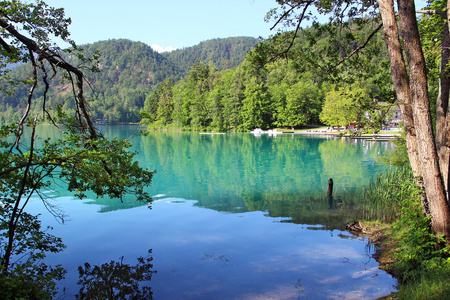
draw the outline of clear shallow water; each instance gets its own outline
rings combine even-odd
[[[374,250],[366,240],[354,237],[342,229],[345,223],[363,214],[358,208],[362,189],[383,167],[376,163],[375,158],[389,148],[389,144],[346,140],[285,134],[272,138],[267,136],[255,137],[251,134],[201,135],[194,133],[155,132],[147,136],[135,135],[131,141],[141,163],[157,173],[149,189],[155,201],[151,210],[130,199],[125,199],[123,203],[115,199],[90,199],[83,201],[75,200],[61,191],[55,191],[56,201],[71,218],[65,225],[59,225],[42,207],[39,201],[33,201],[30,211],[42,212],[43,223],[54,226],[53,234],[62,237],[68,248],[62,253],[49,256],[46,262],[54,264],[60,263],[69,270],[66,279],[59,286],[65,286],[68,297],[78,292],[76,268],[84,263],[99,264],[123,258],[125,262],[132,264],[151,248],[155,273],[149,283],[156,299],[371,299],[389,294],[394,289],[395,281],[388,275],[377,269],[377,263],[370,257]],[[127,137],[134,131],[133,127],[104,127],[105,135]],[[334,201],[329,203],[326,198],[327,180],[334,179]]]

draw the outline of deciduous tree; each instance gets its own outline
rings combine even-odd
[[[129,193],[135,194],[137,199],[149,203],[151,199],[144,189],[151,181],[153,173],[140,167],[134,159],[135,153],[127,151],[129,144],[126,140],[107,139],[102,136],[93,124],[89,112],[88,100],[85,96],[85,91],[89,86],[83,70],[96,71],[95,56],[88,59],[84,57],[75,44],[69,37],[68,26],[71,20],[66,18],[63,9],[53,9],[40,0],[33,3],[12,0],[0,2],[0,64],[27,62],[31,64],[31,73],[28,80],[29,90],[21,118],[17,124],[3,125],[0,130],[0,259],[1,283],[10,287],[18,287],[11,281],[17,276],[22,276],[26,288],[40,283],[44,277],[49,283],[61,276],[61,269],[49,269],[44,266],[34,264],[44,257],[46,251],[59,252],[62,247],[61,241],[51,236],[42,229],[38,220],[24,211],[32,195],[39,195],[49,210],[58,213],[47,201],[43,192],[59,180],[65,182],[69,191],[75,192],[78,197],[84,197],[86,191],[92,191],[98,196],[107,196],[119,198]],[[47,98],[50,91],[50,82],[58,73],[64,78],[67,88],[64,92],[66,104],[72,101],[73,115],[64,114],[58,107],[52,107]],[[36,127],[43,122],[50,123],[61,131],[63,137],[58,140],[47,139],[40,142]],[[73,46],[67,52],[78,57],[81,64],[76,67],[65,60],[59,47],[52,42],[52,38],[60,38]],[[32,115],[31,112],[36,100],[35,91],[40,82],[43,86],[43,99],[39,115]],[[9,80],[6,69],[0,68],[1,81]],[[8,295],[13,298],[24,296],[13,291]],[[28,297],[39,297],[30,292]],[[8,92],[13,93],[10,82]]]

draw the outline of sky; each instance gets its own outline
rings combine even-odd
[[[49,6],[65,8],[66,16],[72,18],[72,24],[69,29],[71,33],[71,38],[79,45],[111,39],[123,38],[146,43],[159,52],[194,46],[202,42],[210,39],[243,36],[266,38],[275,33],[269,30],[273,23],[266,23],[263,18],[272,9],[278,6],[275,0],[44,0]],[[416,0],[416,7],[423,7],[426,0]],[[63,49],[65,44],[58,43]]]
[[[269,10],[278,6],[275,0],[44,0],[50,6],[64,8],[67,17],[72,18],[72,24],[69,28],[73,40],[79,45],[111,39],[123,38],[148,44],[158,51],[184,48],[193,46],[210,39],[242,36],[259,37],[265,38],[274,33],[270,31],[271,24],[263,20]]]

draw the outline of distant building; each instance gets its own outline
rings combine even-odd
[[[397,106],[391,107],[392,115],[388,116],[387,123],[394,126],[398,126],[399,123],[403,121],[402,114],[400,108]]]
[[[389,110],[386,115],[386,124],[388,127],[391,126],[395,127],[399,125],[399,123],[403,121],[403,119],[401,111],[399,106],[394,105],[387,102],[379,102],[377,103],[383,106],[388,107],[389,107]]]

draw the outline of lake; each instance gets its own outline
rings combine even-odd
[[[150,286],[155,299],[373,299],[395,292],[396,280],[378,268],[378,263],[371,257],[375,250],[366,238],[356,237],[345,231],[345,223],[364,216],[365,212],[362,203],[362,189],[386,167],[377,162],[376,158],[392,147],[389,143],[325,136],[313,136],[284,134],[273,137],[266,135],[257,137],[249,133],[235,133],[208,135],[183,132],[151,132],[146,136],[137,133],[130,139],[141,165],[157,172],[148,190],[153,197],[151,209],[129,197],[122,199],[95,199],[77,200],[60,188],[49,193],[53,200],[68,216],[65,224],[59,224],[46,210],[37,198],[29,204],[28,211],[41,214],[42,224],[53,226],[52,234],[62,238],[67,247],[62,253],[49,255],[45,261],[50,264],[62,264],[68,271],[64,280],[59,283],[60,289],[66,288],[63,297],[70,299],[79,291],[77,267],[87,262],[92,265],[100,265],[114,260],[130,265],[137,264],[137,257],[145,257],[150,249],[154,273],[150,282],[142,282],[141,286]],[[106,136],[123,138],[131,136],[137,128],[132,126],[108,126],[100,128]],[[334,181],[333,200],[326,199],[327,182],[331,177]],[[46,129],[41,135],[50,137],[58,133]]]

